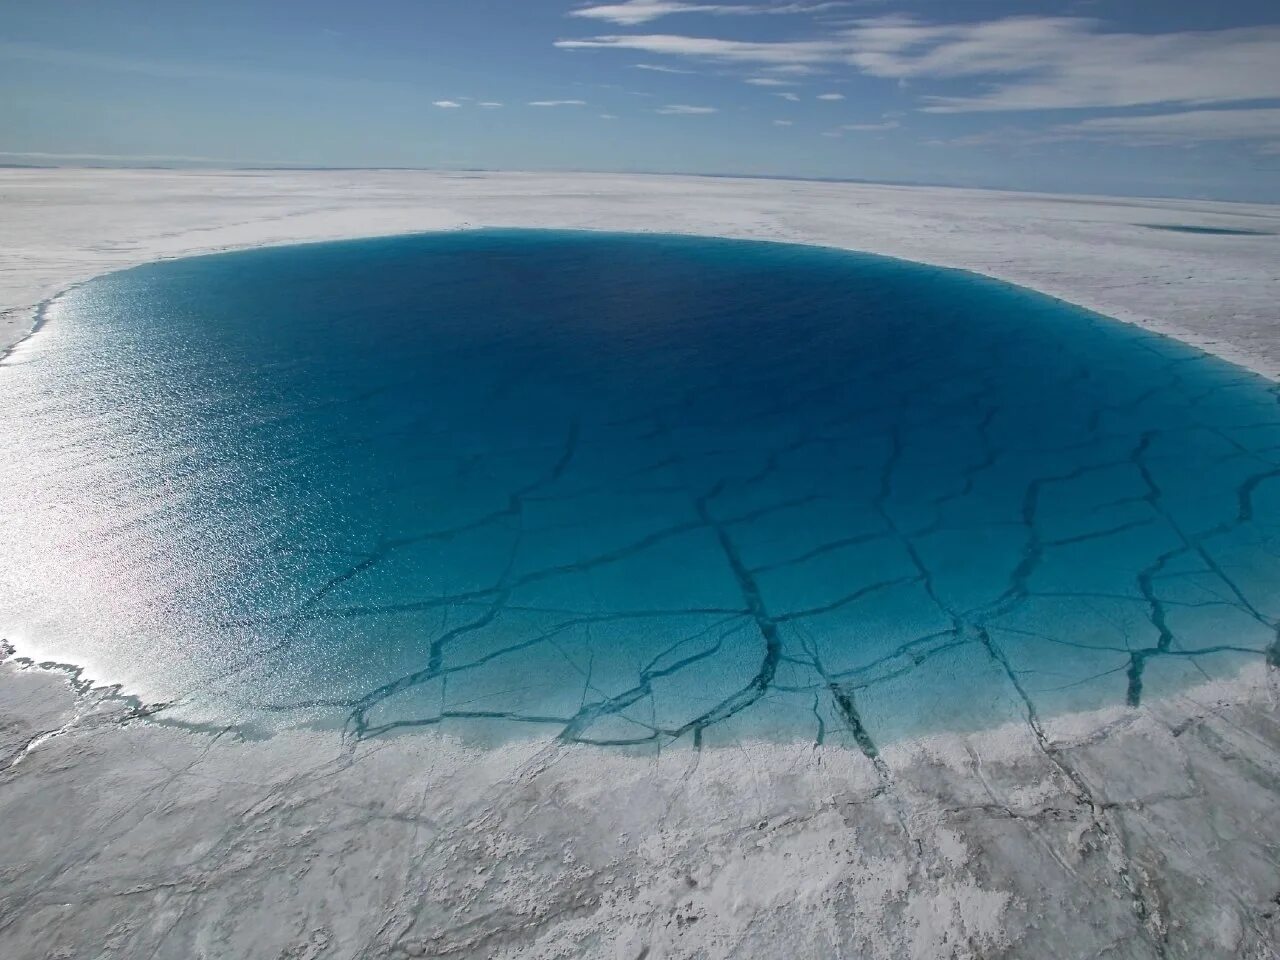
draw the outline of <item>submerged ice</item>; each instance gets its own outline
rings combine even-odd
[[[1280,659],[1280,410],[1274,385],[1185,346],[1022,290],[959,273],[821,249],[690,238],[486,231],[267,250],[158,264],[90,282],[49,306],[46,327],[0,366],[0,479],[12,508],[0,521],[0,632],[22,651],[82,665],[186,720],[256,724],[338,722],[359,738],[426,726],[491,738],[537,731],[587,743],[623,745],[756,737],[844,742],[872,757],[892,739],[1114,704],[1130,705],[1262,658]]]

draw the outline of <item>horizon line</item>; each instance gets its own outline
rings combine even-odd
[[[1072,197],[1098,197],[1118,199],[1198,201],[1247,205],[1280,205],[1280,194],[1271,199],[1233,199],[1207,194],[1076,192],[1020,187],[968,184],[956,181],[807,176],[795,174],[565,168],[520,169],[516,168],[386,165],[275,164],[258,162],[210,161],[133,163],[121,162],[58,162],[43,163],[0,160],[0,170],[63,170],[213,172],[387,172],[521,174],[563,174],[672,177],[785,181],[803,183],[855,184],[915,188],[933,188]],[[0,152],[0,157],[20,155]]]

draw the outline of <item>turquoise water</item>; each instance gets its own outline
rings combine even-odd
[[[164,708],[172,719],[264,727],[296,723],[341,724],[360,737],[425,726],[489,740],[533,733],[601,743],[729,742],[750,736],[842,742],[870,751],[899,737],[1144,700],[1275,655],[1280,595],[1280,413],[1272,384],[1190,348],[1017,288],[946,270],[823,249],[677,237],[488,231],[270,249],[154,264],[89,282],[51,303],[43,329],[0,364],[0,633],[24,653],[75,664]]]

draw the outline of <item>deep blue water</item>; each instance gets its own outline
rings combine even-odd
[[[1192,349],[1027,291],[957,272],[823,249],[677,237],[483,231],[270,249],[155,264],[95,280],[53,302],[43,329],[0,365],[0,632],[23,652],[86,666],[90,675],[169,706],[167,716],[210,723],[343,723],[360,736],[423,725],[486,738],[535,732],[599,742],[729,741],[750,735],[844,742],[869,750],[903,735],[988,726],[1036,713],[1140,702],[1275,654],[1280,594],[1280,414],[1273,384]]]

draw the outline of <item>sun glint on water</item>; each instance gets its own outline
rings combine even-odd
[[[906,735],[990,726],[1026,715],[1134,703],[1275,654],[1280,601],[1280,408],[1271,384],[1190,348],[1017,288],[959,273],[823,249],[693,238],[488,231],[273,249],[157,264],[96,280],[63,296],[57,316],[0,366],[0,636],[168,706],[173,718],[251,724],[340,723],[360,737],[422,727],[484,737],[548,735],[607,745],[763,737],[842,741],[865,751]]]

